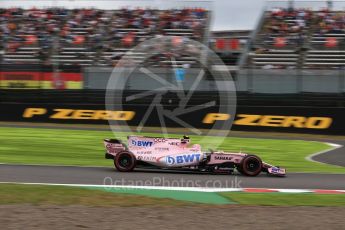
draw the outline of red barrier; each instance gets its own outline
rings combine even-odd
[[[225,47],[225,40],[223,39],[217,39],[216,42],[216,48],[220,50],[223,50]]]
[[[216,39],[216,41],[215,46],[217,50],[239,50],[240,46],[239,39],[234,39],[236,38],[231,39],[227,39],[219,38],[220,39]]]
[[[240,46],[239,41],[239,39],[230,39],[229,44],[230,42],[230,49],[233,50],[238,50]]]

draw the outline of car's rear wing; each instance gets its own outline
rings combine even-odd
[[[114,156],[119,152],[123,151],[127,149],[126,145],[121,142],[120,140],[116,139],[104,139],[103,143],[106,150],[106,153]]]

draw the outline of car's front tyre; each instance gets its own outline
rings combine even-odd
[[[262,170],[262,161],[258,156],[252,155],[248,155],[243,158],[238,167],[238,171],[242,174],[248,176],[257,176]]]

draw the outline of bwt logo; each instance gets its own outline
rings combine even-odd
[[[141,141],[131,140],[131,144],[135,146],[142,147],[151,147],[153,144],[153,142],[149,141]]]
[[[185,155],[173,156],[167,156],[166,158],[166,162],[168,165],[179,164],[189,163],[198,162],[200,159],[201,154],[187,154],[189,155]]]

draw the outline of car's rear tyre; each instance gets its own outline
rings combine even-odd
[[[252,155],[248,155],[243,158],[238,167],[238,171],[242,174],[248,176],[257,176],[262,170],[262,161],[258,156]]]
[[[114,159],[114,164],[116,169],[121,172],[128,172],[133,171],[133,170],[135,167],[137,162],[135,157],[134,154],[128,151],[122,151],[118,153],[117,153]]]

